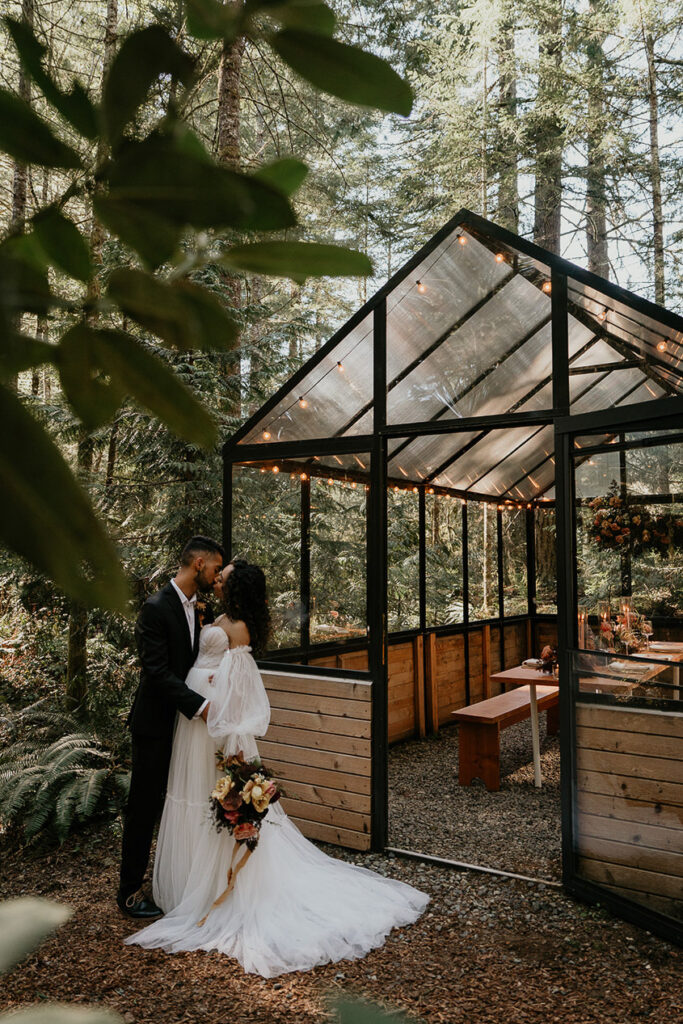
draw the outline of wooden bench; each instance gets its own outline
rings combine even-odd
[[[459,723],[459,781],[462,786],[470,785],[474,778],[480,778],[491,792],[500,789],[500,730],[530,717],[530,691],[528,686],[523,686],[453,712],[453,716]],[[555,685],[536,685],[538,711],[548,710],[547,733],[552,734],[557,733],[559,722],[559,687]]]

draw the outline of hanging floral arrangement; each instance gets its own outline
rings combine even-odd
[[[653,516],[647,507],[633,503],[621,497],[617,483],[613,482],[607,495],[597,497],[589,503],[593,518],[589,528],[591,538],[601,549],[620,550],[630,549],[635,554],[653,550],[661,556],[667,556],[673,550],[683,547],[683,516],[671,512]]]

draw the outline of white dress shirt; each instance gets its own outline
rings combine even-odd
[[[194,594],[189,599],[177,585],[173,579],[171,583],[180,600],[184,610],[190,635],[191,647],[194,649],[195,623],[196,594]],[[205,700],[199,708],[194,717],[199,718],[209,701]]]

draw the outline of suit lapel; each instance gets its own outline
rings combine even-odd
[[[163,589],[169,604],[178,621],[179,626],[182,635],[187,645],[188,649],[192,649],[189,627],[183,606],[173,586],[170,583]],[[197,631],[195,628],[195,639],[197,636]]]
[[[195,658],[197,657],[199,646],[199,642],[201,627],[199,616],[199,614],[195,606],[194,615],[195,628],[194,631],[194,638],[193,653]]]

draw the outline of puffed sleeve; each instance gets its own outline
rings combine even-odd
[[[207,724],[209,734],[227,748],[238,750],[243,746],[242,740],[250,737],[266,735],[270,720],[270,706],[259,670],[250,652],[250,648],[245,647],[227,651],[214,675]]]

